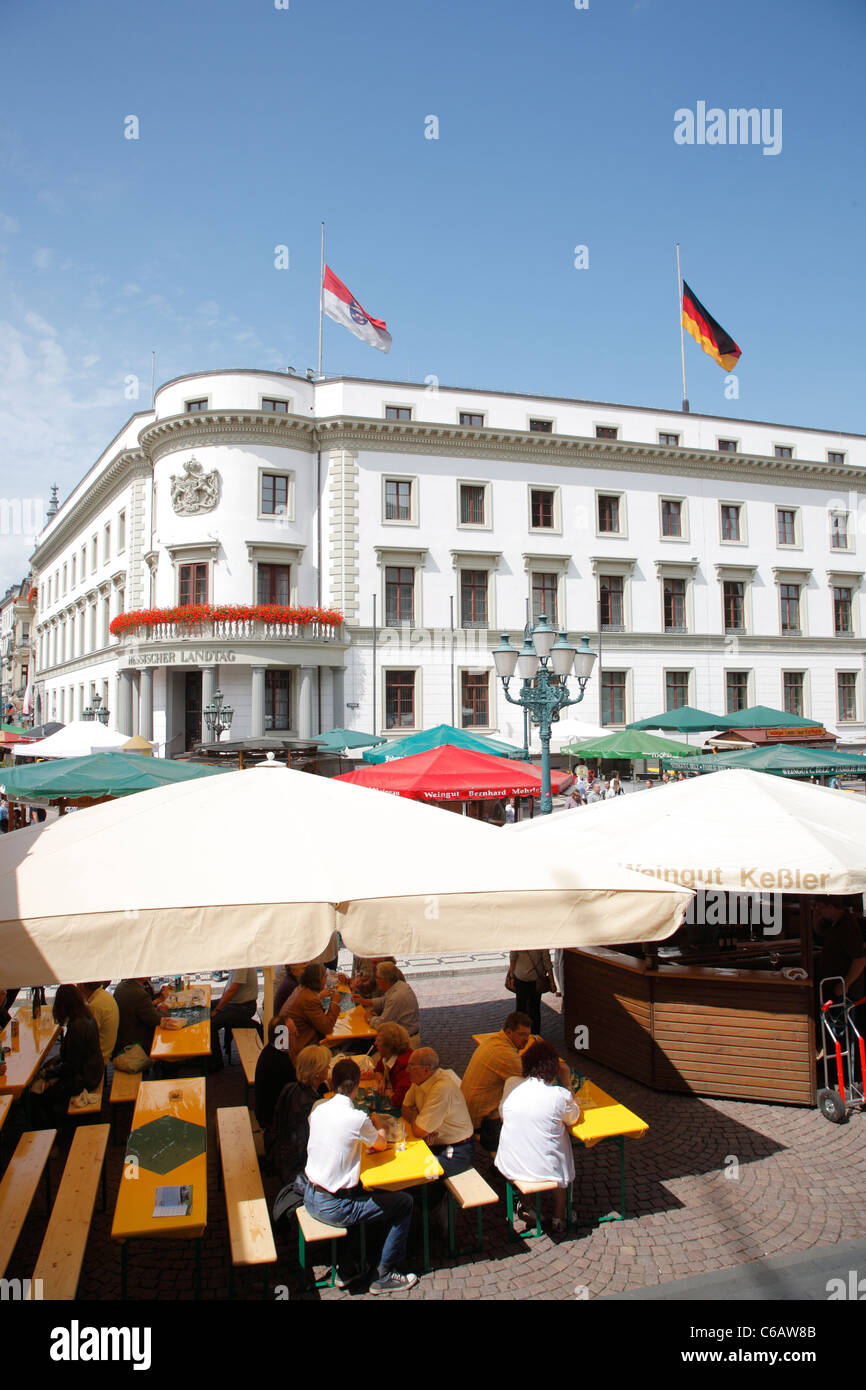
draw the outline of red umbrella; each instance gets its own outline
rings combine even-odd
[[[541,796],[541,771],[530,763],[516,762],[446,744],[425,752],[376,765],[370,765],[333,779],[382,790],[416,800],[445,801],[491,800],[515,796]],[[570,773],[551,770],[552,792],[559,792],[572,781]]]

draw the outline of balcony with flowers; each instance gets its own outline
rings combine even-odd
[[[129,611],[118,614],[110,624],[110,633],[122,642],[183,644],[187,642],[237,642],[317,645],[325,643],[341,646],[348,645],[348,637],[343,628],[344,618],[338,610],[307,606],[192,604],[176,607]]]

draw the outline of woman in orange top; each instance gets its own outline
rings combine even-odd
[[[304,967],[298,986],[283,1006],[278,1016],[281,1020],[288,1018],[294,1022],[297,1031],[290,1052],[291,1059],[294,1063],[299,1053],[307,1046],[320,1043],[321,1039],[332,1033],[340,1011],[340,996],[338,990],[333,989],[330,1006],[327,1012],[323,1011],[322,1002],[329,992],[326,986],[326,971],[323,964],[311,963]],[[341,983],[348,984],[346,976],[337,976]]]

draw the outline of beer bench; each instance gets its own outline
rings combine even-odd
[[[76,1130],[31,1281],[31,1296],[52,1300],[69,1301],[75,1299],[101,1175],[102,1211],[106,1209],[106,1180],[105,1155],[110,1131],[109,1124],[83,1126]]]
[[[57,1133],[56,1129],[23,1132],[0,1185],[0,1278],[4,1275],[30,1208],[37,1187],[44,1171],[46,1186],[46,1211],[50,1210],[51,1203],[49,1158]]]
[[[234,1266],[264,1266],[276,1264],[277,1256],[252,1133],[249,1110],[244,1106],[218,1109],[216,1113],[218,1143],[231,1249],[229,1298],[234,1297]],[[266,1288],[267,1272],[264,1268],[262,1286]]]

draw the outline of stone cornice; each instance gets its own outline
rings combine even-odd
[[[104,508],[110,499],[136,477],[150,477],[151,463],[144,451],[127,449],[119,452],[79,500],[75,502],[47,539],[37,546],[32,557],[35,571],[41,573],[71,541],[77,541],[80,533]]]
[[[315,437],[315,421],[311,418],[289,414],[284,415],[266,411],[224,411],[216,410],[178,415],[159,420],[145,427],[139,435],[139,444],[152,463],[158,462],[164,455],[195,446],[209,446],[242,442],[261,444],[273,443],[285,447],[299,448],[312,453],[318,447]]]

